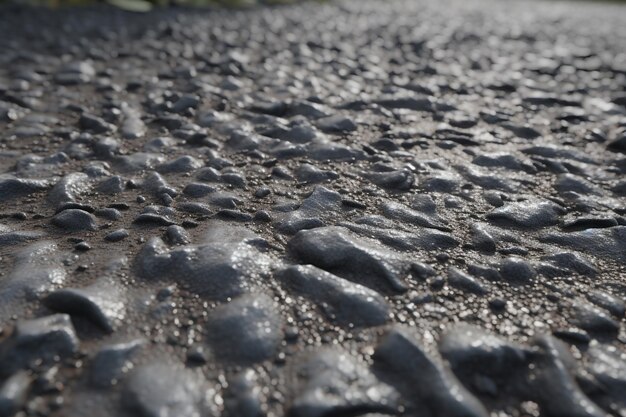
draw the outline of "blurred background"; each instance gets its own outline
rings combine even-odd
[[[36,6],[41,6],[54,8],[61,7],[81,6],[102,3],[108,3],[120,8],[138,12],[148,11],[156,7],[179,6],[204,7],[246,7],[264,4],[272,5],[294,3],[303,0],[0,0],[0,4],[5,3],[17,5]]]
[[[83,6],[97,4],[109,4],[125,10],[137,12],[146,12],[155,8],[176,6],[191,7],[248,7],[262,5],[275,5],[295,3],[309,0],[0,0],[0,4],[11,4],[15,5],[57,8],[62,7],[70,7]],[[622,3],[626,4],[626,0],[545,0],[543,1],[576,2],[595,2]],[[329,0],[314,0],[312,1],[323,2]],[[390,0],[381,0],[381,2],[386,1]]]

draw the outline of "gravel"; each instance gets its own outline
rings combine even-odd
[[[626,415],[626,217],[626,28],[626,9],[616,4],[479,0],[342,0],[240,10],[161,9],[141,15],[101,6],[54,11],[0,6],[0,411],[0,415],[107,416],[494,416],[597,417]]]

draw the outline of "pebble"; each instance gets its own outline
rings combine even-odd
[[[535,400],[547,413],[586,417],[592,417],[607,416],[606,412],[602,410],[585,395],[576,382],[569,370],[570,366],[574,361],[568,349],[561,342],[550,336],[541,336],[534,342],[539,350],[539,360],[530,375],[534,386]]]
[[[118,229],[105,235],[104,240],[108,241],[109,242],[117,242],[121,241],[125,239],[129,236],[129,232],[125,229]]]
[[[442,355],[449,363],[456,374],[472,375],[476,372],[498,378],[509,376],[511,373],[518,372],[526,366],[532,354],[528,348],[510,342],[479,327],[463,323],[459,323],[444,333],[439,342],[439,350]]]
[[[145,344],[145,340],[140,339],[136,339],[126,342],[106,345],[100,348],[95,354],[91,362],[89,369],[89,380],[92,386],[100,388],[107,388],[115,385],[122,380],[125,376],[133,367],[134,358],[141,350]]]
[[[206,298],[221,300],[243,294],[245,289],[250,287],[254,278],[268,272],[271,264],[271,258],[256,246],[262,241],[258,236],[244,228],[233,226],[226,226],[223,222],[215,221],[208,229],[204,242],[197,245],[178,246],[169,250],[160,238],[152,238],[143,247],[135,259],[139,276],[149,280],[160,280],[169,279],[184,284],[192,291]]]
[[[0,416],[10,416],[14,415],[25,405],[30,387],[33,380],[27,371],[18,371],[10,377],[6,379],[0,387]]]
[[[183,190],[183,194],[193,198],[201,198],[212,193],[216,192],[217,189],[214,187],[206,184],[198,183],[191,183],[187,185]]]
[[[166,238],[169,243],[173,245],[184,245],[190,243],[190,238],[187,232],[183,227],[175,225],[171,225],[166,230]]]
[[[587,299],[592,303],[608,311],[613,315],[618,318],[622,318],[626,313],[626,303],[620,298],[608,293],[601,291],[596,290],[591,292],[587,295]]]
[[[626,243],[626,226],[615,226],[617,227],[598,229],[588,229],[581,231],[565,233],[553,232],[546,233],[539,237],[539,240],[544,242],[558,245],[562,247],[569,248],[593,255],[614,260],[621,263],[626,263],[626,255],[622,249]]]
[[[64,283],[68,274],[61,260],[61,254],[58,250],[58,246],[53,242],[44,240],[29,245],[19,250],[14,256],[14,264],[12,270],[0,285],[0,315],[6,318],[13,313],[12,308],[21,303],[23,298],[32,299]]]
[[[58,182],[54,186],[50,191],[48,195],[48,199],[56,208],[64,203],[70,203],[77,202],[80,198],[91,190],[92,184],[88,176],[83,173],[72,173],[65,176]]]
[[[429,354],[425,350],[405,328],[394,326],[386,333],[375,349],[374,360],[388,372],[392,372],[400,376],[404,382],[410,387],[411,399],[415,404],[416,408],[426,409],[436,415],[485,417],[489,415],[487,411],[477,398],[467,391],[440,359]]]
[[[321,186],[317,186],[311,195],[304,200],[297,210],[292,211],[280,216],[280,219],[275,223],[278,230],[286,234],[294,234],[301,230],[307,229],[311,229],[324,226],[327,218],[337,214],[341,209],[341,202],[342,198],[340,194]]]
[[[122,393],[122,401],[128,412],[136,412],[143,416],[200,416],[207,412],[208,407],[203,388],[205,384],[201,377],[192,371],[184,368],[179,365],[156,361],[153,363],[139,367],[132,372]]]
[[[605,409],[620,413],[626,410],[626,401],[624,398],[623,393],[626,386],[626,368],[625,363],[626,355],[614,346],[610,346],[602,345],[593,341],[586,353],[587,364],[587,370],[597,381],[602,395],[594,396],[594,400],[598,401]]]
[[[352,132],[356,130],[357,126],[355,122],[349,118],[339,115],[335,115],[333,116],[328,116],[317,120],[316,123],[317,127],[324,132],[329,133],[336,133],[336,134]]]
[[[69,316],[65,314],[56,314],[34,319],[18,321],[10,338],[4,340],[0,346],[0,361],[2,365],[0,373],[5,376],[10,375],[14,372],[30,366],[36,361],[40,361],[44,364],[51,364],[61,358],[69,358],[78,351],[79,343]]]
[[[389,172],[370,172],[364,173],[364,176],[373,183],[385,189],[390,190],[407,191],[414,185],[415,179],[412,173],[408,171],[393,171]]]
[[[482,295],[488,292],[485,285],[481,284],[477,279],[466,273],[462,271],[457,268],[450,268],[448,271],[448,281],[449,285],[460,290],[478,295]]]
[[[236,415],[242,417],[256,417],[264,415],[263,404],[261,398],[261,387],[259,386],[257,373],[251,369],[247,369],[229,379],[224,402],[226,412],[230,415]]]
[[[504,281],[514,284],[527,284],[533,281],[537,274],[533,266],[523,259],[516,257],[510,257],[503,260],[499,265],[499,272]]]
[[[557,224],[559,220],[559,216],[563,213],[563,209],[554,203],[547,201],[524,201],[526,202],[511,203],[495,209],[488,213],[486,217],[488,220],[497,225],[522,228],[531,230],[551,226]]]
[[[394,388],[379,380],[375,375],[365,364],[358,362],[347,353],[337,349],[327,348],[304,356],[294,365],[292,389],[295,391],[289,411],[290,414],[314,417],[320,417],[336,413],[360,413],[364,410],[369,411],[378,411],[388,414],[395,414],[399,405],[398,393]]]
[[[52,223],[56,226],[67,231],[79,231],[84,230],[93,231],[97,230],[97,222],[95,216],[85,211],[78,209],[67,209],[69,210],[64,210],[58,214],[52,219]]]
[[[218,360],[242,365],[247,365],[273,358],[277,351],[283,336],[283,322],[272,299],[263,294],[247,294],[236,299],[213,310],[207,325],[208,343],[212,352]]]
[[[50,182],[46,180],[16,178],[9,175],[0,175],[0,202],[5,202],[41,191],[48,189],[50,186]]]
[[[109,278],[102,278],[87,287],[79,288],[66,288],[54,291],[43,299],[43,303],[51,310],[76,316],[85,318],[92,322],[107,332],[113,332],[121,323],[125,316],[126,309],[124,291]]]
[[[581,328],[592,333],[607,334],[611,335],[619,333],[620,326],[618,322],[612,318],[602,310],[590,304],[580,300],[575,300],[572,304],[572,312],[573,316],[572,323]]]
[[[346,326],[366,327],[381,325],[389,320],[389,308],[384,298],[376,292],[366,287],[349,281],[310,265],[290,266],[278,272],[276,276],[280,282],[297,294],[302,295],[319,305],[330,321]]]
[[[406,285],[402,279],[402,270],[407,268],[408,263],[396,255],[379,247],[374,241],[360,237],[341,227],[321,227],[310,230],[303,230],[297,233],[288,243],[288,249],[294,256],[301,260],[331,272],[353,274],[359,275],[359,281],[369,287],[378,288],[382,287],[395,292],[406,292]]]
[[[100,134],[104,133],[113,132],[117,130],[116,126],[109,123],[100,117],[90,114],[83,114],[80,118],[78,124],[81,129]]]

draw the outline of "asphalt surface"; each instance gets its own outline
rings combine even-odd
[[[247,10],[159,10],[143,16],[103,7],[52,11],[2,7],[0,13],[0,416],[307,417],[406,416],[427,417],[539,416],[558,417],[626,416],[626,270],[626,7],[613,4],[574,2],[356,0]]]

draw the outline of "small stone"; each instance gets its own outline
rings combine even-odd
[[[259,417],[265,415],[260,397],[261,389],[257,381],[257,375],[253,370],[249,369],[242,372],[229,380],[228,387],[226,391],[225,402],[225,409],[228,415],[243,417]]]
[[[310,164],[301,164],[296,171],[296,177],[300,182],[313,183],[318,183],[328,181],[336,180],[339,176],[336,172],[332,171],[325,171],[314,166]]]
[[[201,365],[207,363],[208,359],[207,354],[204,347],[200,345],[197,345],[190,348],[187,352],[186,357],[188,362],[197,365]]]
[[[500,312],[505,310],[507,305],[507,301],[500,298],[495,298],[490,300],[489,301],[489,305],[491,309]]]
[[[603,311],[596,307],[580,300],[577,300],[572,303],[573,324],[581,328],[590,332],[595,333],[614,335],[619,332],[620,326],[618,322],[614,320]]]
[[[370,180],[373,183],[383,188],[390,190],[394,190],[405,191],[410,189],[414,185],[415,181],[414,175],[410,171],[406,171],[379,172],[374,172],[364,173],[363,176]]]
[[[509,226],[530,229],[536,229],[546,227],[557,224],[559,219],[559,215],[563,213],[563,209],[559,206],[549,201],[526,201],[524,202],[512,203],[495,209],[486,215],[487,219],[498,225]]]
[[[612,410],[616,411],[618,415],[626,410],[626,400],[624,394],[626,387],[626,355],[618,347],[607,345],[592,341],[586,354],[587,364],[586,370],[597,380],[601,389],[601,394],[598,396],[594,396],[594,400],[606,410]]]
[[[110,242],[118,242],[123,240],[129,236],[129,232],[125,229],[119,229],[105,235],[104,240]]]
[[[558,329],[553,331],[553,335],[560,339],[565,341],[569,343],[586,345],[590,343],[591,338],[587,332],[583,330],[574,327],[572,328],[562,329]]]
[[[200,198],[215,192],[216,188],[212,186],[206,184],[198,183],[191,183],[186,186],[183,190],[183,194],[193,198]]]
[[[623,264],[626,263],[626,254],[623,250],[626,244],[626,226],[618,226],[605,229],[589,229],[581,231],[564,233],[554,232],[550,232],[539,236],[539,240],[543,242],[556,244],[603,258],[608,258]]]
[[[29,195],[39,191],[47,190],[51,185],[47,180],[25,179],[17,178],[7,175],[0,175],[0,202],[6,202],[13,199]]]
[[[202,162],[191,156],[186,155],[178,158],[174,160],[158,166],[157,170],[162,173],[180,173],[191,172],[200,168],[203,166]]]
[[[105,208],[103,209],[99,209],[95,211],[95,215],[99,217],[104,218],[108,220],[115,221],[119,220],[123,217],[122,213],[118,210],[114,208]]]
[[[523,259],[515,257],[509,257],[502,261],[499,266],[499,271],[503,280],[515,284],[526,284],[531,282],[537,275],[535,270],[532,265]]]
[[[169,243],[173,245],[184,245],[190,243],[190,238],[187,232],[183,227],[175,225],[170,225],[166,230],[166,238]]]
[[[440,340],[439,350],[444,358],[449,362],[456,375],[463,374],[465,378],[471,378],[475,372],[494,377],[505,377],[512,373],[522,371],[526,367],[531,354],[530,350],[521,346],[507,341],[476,326],[461,323],[446,331]]]
[[[9,417],[15,415],[25,404],[32,381],[30,374],[25,371],[19,371],[4,381],[0,388],[0,417]]]
[[[166,361],[156,361],[138,368],[129,376],[122,395],[122,400],[128,411],[137,413],[142,416],[150,417],[175,416],[196,416],[207,415],[207,406],[205,396],[205,383],[199,375],[190,370],[178,365],[171,364]]]
[[[20,369],[28,367],[35,361],[39,360],[47,364],[52,363],[59,358],[66,358],[72,356],[78,349],[79,342],[77,338],[69,315],[63,314],[58,314],[35,319],[18,321],[12,335],[0,345],[0,374],[6,376]]]
[[[175,222],[162,215],[151,213],[142,213],[136,217],[133,221],[133,223],[146,225],[167,226],[174,225]]]
[[[272,358],[277,352],[278,347],[283,337],[283,322],[272,299],[263,294],[248,294],[240,297],[218,308],[212,312],[207,326],[208,342],[214,355],[219,360],[243,365],[256,363]]]
[[[126,311],[125,296],[121,288],[116,284],[114,280],[107,277],[103,277],[90,286],[79,288],[67,288],[55,291],[48,295],[43,301],[46,306],[52,310],[78,316],[83,317],[93,322],[107,332],[113,332],[121,323],[125,316]],[[109,270],[110,275],[114,270]]]
[[[324,132],[329,133],[336,133],[338,134],[351,132],[356,130],[357,126],[350,118],[339,115],[333,115],[335,116],[330,116],[319,119],[316,122],[317,127]]]
[[[294,365],[290,387],[293,392],[293,398],[290,403],[289,415],[313,417],[321,417],[331,415],[362,415],[363,410],[375,410],[388,414],[396,414],[399,403],[399,395],[394,388],[379,380],[373,372],[362,362],[354,358],[347,352],[337,349],[326,349],[301,356]]]
[[[387,372],[391,372],[410,388],[411,398],[416,407],[429,409],[433,415],[453,417],[487,417],[489,414],[483,405],[468,391],[463,386],[439,358],[428,353],[405,328],[396,325],[386,333],[376,348],[374,355],[375,363]]]
[[[587,417],[606,417],[607,413],[602,410],[583,393],[569,369],[575,362],[568,348],[563,343],[551,336],[542,336],[535,339],[535,344],[539,351],[535,355],[537,359],[528,378],[532,383],[534,400],[549,415],[561,415]]]
[[[169,249],[160,238],[151,238],[138,254],[135,260],[138,275],[142,278],[150,280],[168,279],[180,282],[193,292],[209,299],[224,300],[241,294],[248,288],[262,275],[268,273],[272,260],[263,250],[268,243],[246,228],[219,221],[214,221],[209,224],[204,240],[198,245],[179,246]]]
[[[455,288],[461,289],[461,290],[479,295],[487,294],[487,289],[477,279],[462,271],[457,268],[452,267],[448,271],[448,281],[449,285]]]
[[[597,268],[588,260],[583,257],[579,254],[571,252],[560,252],[542,257],[541,259],[557,266],[582,275],[592,277],[598,274]]]
[[[102,181],[96,186],[96,190],[101,193],[106,194],[118,194],[124,191],[125,187],[125,182],[123,178],[119,176],[113,176]]]
[[[256,190],[254,195],[255,195],[256,198],[262,198],[266,197],[271,194],[270,188],[262,187]]]
[[[486,253],[495,253],[497,247],[496,242],[494,238],[488,230],[477,223],[473,223],[471,227],[472,239],[472,243],[475,248],[480,251]]]
[[[310,265],[299,265],[289,267],[278,272],[276,276],[282,283],[296,293],[305,296],[318,305],[328,318],[333,322],[348,326],[375,326],[383,324],[389,319],[389,308],[384,298],[374,291],[368,288],[341,278]]]
[[[385,250],[376,242],[356,235],[341,227],[323,227],[310,230],[303,230],[299,232],[289,241],[288,248],[292,254],[303,261],[332,272],[355,274],[359,277],[359,281],[365,283],[368,287],[378,288],[382,286],[395,292],[404,292],[407,288],[401,277],[403,269],[408,268],[408,264],[395,254]]]
[[[117,130],[115,126],[107,122],[103,119],[94,115],[88,114],[82,114],[79,120],[79,127],[84,130],[90,131],[94,133],[102,133],[113,132]]]
[[[616,317],[621,318],[626,314],[626,305],[623,300],[617,297],[605,292],[599,291],[593,291],[587,295],[587,299],[591,302],[597,306],[602,308],[608,311]]]
[[[83,173],[70,173],[57,182],[48,194],[48,200],[57,208],[64,203],[75,203],[82,196],[90,191],[92,187],[92,183],[87,175]]]
[[[88,243],[83,241],[84,242],[80,242],[75,245],[74,248],[75,249],[82,252],[87,251],[91,249],[91,247]]]
[[[97,230],[96,218],[91,214],[85,211],[78,209],[69,209],[61,212],[52,219],[52,223],[56,226],[66,230],[67,231],[79,231],[84,230],[93,231]]]
[[[141,338],[127,342],[107,345],[99,349],[91,361],[89,371],[89,381],[94,387],[105,388],[110,387],[118,383],[132,367],[132,359],[138,353],[145,343]]]
[[[269,212],[265,210],[258,210],[254,215],[254,220],[265,222],[271,222],[272,218]]]

